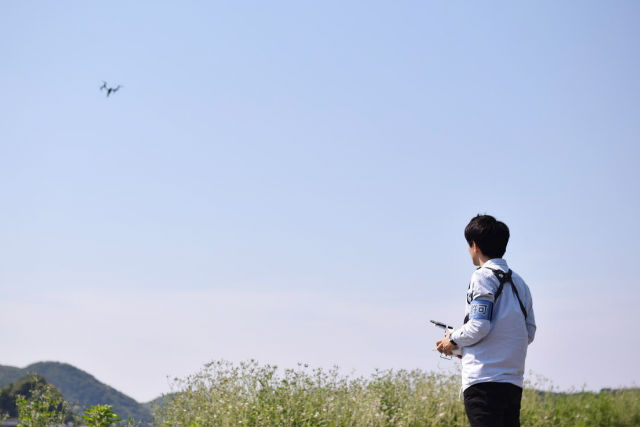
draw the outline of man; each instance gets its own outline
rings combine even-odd
[[[534,339],[536,328],[530,290],[522,278],[517,274],[511,271],[503,258],[509,238],[509,229],[505,224],[488,215],[478,215],[469,222],[464,232],[472,261],[478,268],[472,275],[468,290],[464,325],[450,333],[436,343],[438,351],[451,356],[453,349],[462,348],[462,381],[465,409],[472,427],[491,426],[520,426],[519,420],[525,361],[528,346]]]

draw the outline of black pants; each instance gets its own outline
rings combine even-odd
[[[473,385],[467,388],[464,392],[464,401],[466,413],[470,421],[471,427],[520,427],[520,411],[522,392],[522,388],[512,384],[508,383],[486,382]]]

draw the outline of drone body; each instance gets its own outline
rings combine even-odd
[[[113,93],[117,92],[122,86],[120,85],[114,88],[115,87],[109,87],[107,86],[107,82],[103,81],[103,85],[100,88],[100,90],[106,90],[106,96],[108,97]]]

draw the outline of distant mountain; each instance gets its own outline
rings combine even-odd
[[[38,374],[45,378],[47,382],[53,384],[63,395],[65,399],[72,404],[77,403],[82,410],[90,406],[98,404],[112,404],[115,412],[125,420],[130,417],[138,421],[151,422],[152,418],[149,406],[140,403],[109,386],[100,382],[91,375],[71,365],[57,362],[38,362],[23,368],[0,365],[0,388],[8,385],[29,374]]]
[[[6,386],[10,383],[15,383],[19,379],[25,375],[25,374],[23,369],[9,366],[4,366],[0,365],[0,387]]]

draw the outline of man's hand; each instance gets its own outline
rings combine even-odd
[[[448,356],[452,356],[453,355],[452,351],[458,347],[452,343],[451,344],[450,338],[450,334],[451,333],[447,332],[444,338],[436,342],[436,348],[439,352]]]

